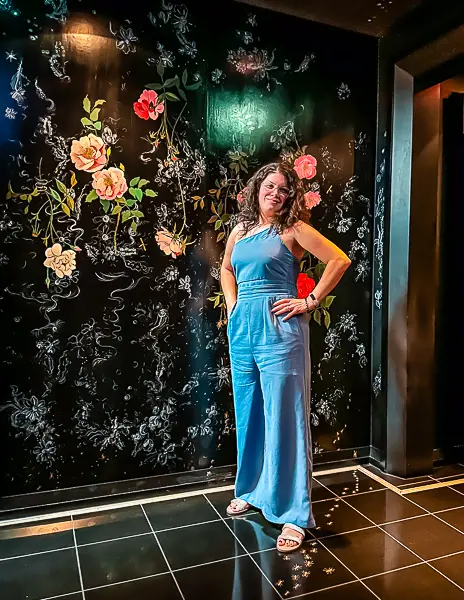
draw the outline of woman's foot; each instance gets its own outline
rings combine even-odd
[[[235,516],[243,514],[250,510],[251,507],[252,506],[245,501],[240,499],[234,498],[230,503],[226,510],[227,514],[230,516]]]
[[[304,541],[305,537],[305,531],[301,528],[295,525],[286,523],[283,527],[282,534],[278,537],[277,542],[277,549],[281,552],[287,553],[292,552],[300,548]]]

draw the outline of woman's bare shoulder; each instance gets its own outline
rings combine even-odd
[[[230,234],[229,239],[234,242],[238,240],[243,236],[244,232],[244,227],[242,223],[237,223],[239,224],[235,225]]]

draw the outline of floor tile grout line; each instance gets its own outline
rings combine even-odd
[[[421,560],[421,562],[408,565],[394,569],[393,569],[376,574],[367,576],[362,578],[362,581],[365,581],[393,573],[420,566],[428,564],[426,560]]]
[[[196,564],[185,567],[178,568],[173,571],[175,573],[182,572],[184,571],[202,567],[212,565],[231,560],[233,560],[236,558],[242,558],[248,556],[246,555],[248,554],[244,553],[242,554],[236,555],[232,557],[227,557],[225,558],[212,561],[209,561],[205,563]]]
[[[450,554],[427,560],[427,564],[431,562],[433,562],[448,558],[462,554],[464,557],[464,550],[456,552]]]
[[[69,546],[61,548],[49,550],[45,550],[41,552],[36,552],[28,554],[21,555],[2,558],[0,558],[0,563],[10,560],[14,560],[39,555],[50,553],[58,552],[62,551],[75,549],[74,545],[70,546]]]
[[[72,516],[78,516],[86,514],[114,510],[148,504],[154,504],[165,501],[200,496],[234,490],[235,484],[214,487],[213,488],[181,492],[154,497],[149,496],[141,500],[128,500],[109,504],[101,503],[89,507],[72,509],[46,513],[28,517],[20,517],[13,519],[0,520],[0,528],[34,522],[39,522],[52,519],[69,518]],[[336,469],[320,471],[313,474],[314,477],[353,471],[357,469],[357,465]]]
[[[70,593],[62,594],[62,595],[47,597],[39,600],[59,600],[62,598],[69,598],[67,597],[80,593],[78,592],[68,592]]]
[[[85,595],[83,579],[80,561],[75,532],[74,526],[74,522],[72,516],[71,517],[71,521],[73,526],[72,529],[73,536],[76,555],[76,559],[77,563],[79,577],[81,588],[82,596],[83,600],[85,600]]]
[[[181,599],[185,600],[185,597],[175,576],[165,553],[157,536],[153,528],[144,508],[143,504],[139,504],[146,518],[155,539],[157,543],[165,561],[168,567],[170,573],[178,589]]]
[[[351,575],[355,577],[355,579],[368,589],[368,591],[372,593],[378,600],[381,600],[381,598],[371,590],[369,589],[367,585],[363,583],[359,577],[346,565],[344,564],[342,560],[335,555],[322,541],[317,539],[314,534],[310,532],[314,539],[316,539],[320,545],[340,563]]]
[[[135,582],[139,581],[153,578],[160,577],[164,575],[170,575],[170,571],[164,571],[166,572],[157,573],[126,580],[119,581],[108,584],[106,584],[99,586],[90,587],[85,589],[86,592],[93,591],[105,588],[113,587]]]
[[[370,521],[380,530],[406,549],[408,551],[419,559],[421,563],[425,563],[426,564],[440,575],[449,581],[455,586],[462,591],[464,591],[464,589],[455,582],[442,573],[432,565],[428,563],[417,554],[396,538],[387,531],[380,526],[375,524],[370,518],[366,516],[354,507],[351,507],[356,511]],[[418,505],[412,501],[408,499],[413,504],[421,508],[423,508]],[[349,505],[349,504],[342,499],[345,503]],[[433,516],[430,512],[429,516]]]
[[[426,512],[426,515],[434,517],[449,527],[453,529],[462,535],[464,535],[464,533],[454,526],[448,523],[438,516],[437,515],[445,512],[453,510],[457,510],[464,507],[464,506],[461,506],[449,509],[445,509],[438,511],[434,513],[423,507],[406,496],[402,496],[409,502],[419,508],[420,508]]]
[[[306,592],[295,596],[291,596],[291,600],[295,600],[319,593],[344,587],[358,583],[358,581],[354,580],[356,581],[351,581],[320,589],[309,591],[311,592]],[[373,593],[369,590],[371,589],[367,588],[369,592]]]
[[[256,561],[241,541],[236,535],[235,533],[206,495],[203,495],[207,501],[216,512],[222,520],[231,533],[246,553],[246,554],[252,561],[261,573],[262,575],[267,581],[277,594],[279,598],[283,599],[280,593],[275,587]]]
[[[27,517],[22,517],[15,519],[0,520],[0,528],[32,522],[39,522],[48,520],[66,518],[74,516],[79,516],[91,513],[97,513],[123,509],[148,504],[155,504],[161,502],[198,496],[202,496],[206,493],[211,494],[234,490],[234,485],[229,485],[210,489],[195,490],[190,492],[171,494],[155,497],[148,497],[142,500],[134,500],[105,504],[99,504],[87,507],[66,510]]]

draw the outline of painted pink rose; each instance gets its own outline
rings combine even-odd
[[[243,204],[245,200],[247,191],[247,187],[245,187],[238,193],[236,197],[238,204]]]
[[[318,205],[321,201],[321,197],[319,193],[320,192],[316,192],[308,191],[304,196],[305,204],[306,208],[310,210],[311,209]]]
[[[311,155],[302,155],[295,160],[294,165],[294,169],[301,180],[302,179],[311,179],[315,177],[316,173],[317,160]]]
[[[71,150],[71,159],[77,169],[91,173],[102,170],[106,163],[106,148],[102,139],[91,133],[87,136],[82,137],[78,140],[73,140]]]
[[[110,167],[109,169],[105,169],[99,172],[93,174],[93,181],[92,186],[100,198],[104,200],[113,200],[116,198],[121,198],[127,190],[128,186],[125,178],[124,173],[120,168]]]
[[[175,236],[168,231],[163,229],[156,233],[155,238],[157,243],[159,247],[166,255],[170,255],[175,258],[182,254],[183,250],[183,245],[181,241],[175,238]]]
[[[152,90],[144,90],[140,96],[138,101],[133,104],[135,113],[141,118],[145,120],[151,119],[156,120],[160,114],[164,112],[164,102],[158,102],[158,94]]]

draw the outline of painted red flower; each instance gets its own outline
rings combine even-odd
[[[314,178],[317,172],[317,162],[316,158],[309,154],[307,155],[303,155],[297,158],[294,163],[294,169],[300,179],[310,179]]]
[[[245,200],[247,192],[247,187],[245,187],[237,194],[236,198],[239,205],[243,204]]]
[[[137,103],[136,101],[133,106],[136,115],[145,120],[151,119],[156,120],[160,114],[164,112],[164,102],[158,102],[158,94],[152,90],[144,90]]]
[[[298,298],[304,298],[308,297],[311,292],[313,291],[316,285],[315,280],[307,275],[306,273],[301,273],[298,275],[297,282]]]
[[[316,192],[310,191],[304,194],[304,196],[305,204],[306,208],[310,210],[316,206],[321,202],[321,197],[319,192]]]

